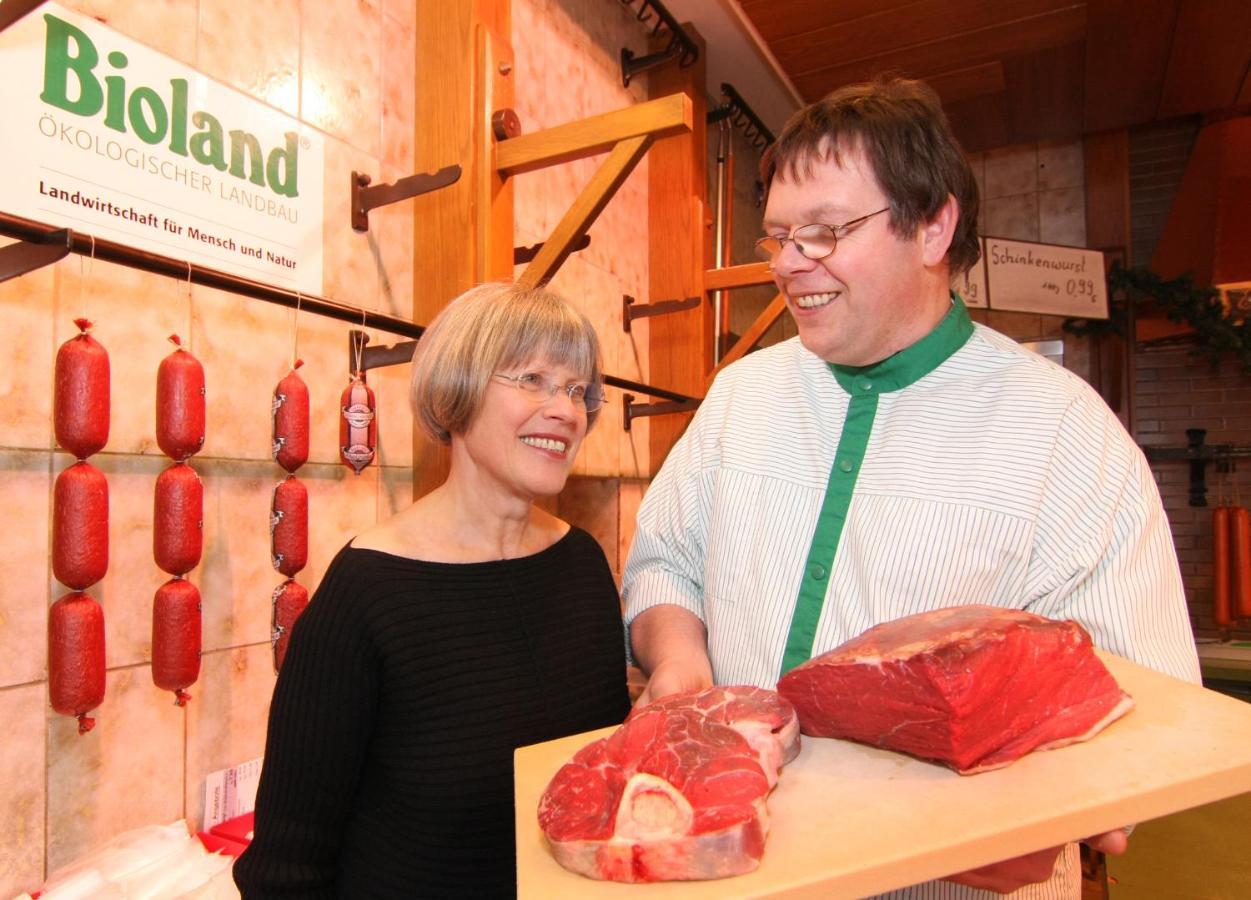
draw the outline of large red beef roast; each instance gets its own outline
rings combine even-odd
[[[779,767],[798,753],[799,727],[793,708],[776,693],[752,687],[714,687],[702,692],[674,695],[634,711],[616,732],[583,748],[556,773],[540,800],[537,818],[556,859],[566,868],[592,878],[628,882],[712,879],[755,870],[763,853],[768,821],[765,799],[777,779]]]
[[[1076,622],[1050,620],[1018,610],[972,605],[926,612],[875,626],[856,638],[791,670],[779,681],[778,690],[797,707],[803,734],[852,740],[941,762],[966,775],[1004,766],[1034,750],[1049,749],[1087,740],[1133,707],[1133,699],[1120,688],[1095,653],[1089,636]]]

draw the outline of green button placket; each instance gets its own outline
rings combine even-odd
[[[878,404],[878,395],[872,392],[872,383],[868,378],[856,381],[830,473],[825,496],[803,572],[801,584],[782,659],[781,675],[810,658],[836,552],[847,516],[857,477],[863,462]]]

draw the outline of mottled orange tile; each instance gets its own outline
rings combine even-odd
[[[432,171],[445,164],[437,160],[415,161],[413,144],[415,124],[416,70],[416,43],[413,6],[409,4],[409,27],[404,27],[388,16],[383,18],[381,83],[382,97],[381,144],[378,156],[387,167],[400,170],[402,175],[412,174],[416,171]]]
[[[153,686],[148,665],[109,670],[104,703],[96,712],[96,728],[84,735],[78,734],[76,720],[48,711],[47,742],[48,773],[47,824],[47,864],[50,871],[65,865],[94,850],[123,831],[149,824],[169,824],[183,816],[184,742],[184,710],[171,703],[169,695]]]
[[[0,542],[0,688],[46,678],[46,626],[48,605],[53,601],[49,559],[51,476],[51,453],[47,451],[2,451],[0,455],[0,509],[21,511],[21,527],[7,529],[4,540]]]
[[[378,267],[375,248],[378,238],[375,232],[358,233],[351,228],[351,176],[354,171],[369,175],[375,184],[384,182],[377,159],[336,140],[328,139],[325,144],[323,244],[323,294],[329,298],[347,306],[376,310],[378,301]]]
[[[278,381],[289,373],[297,347],[294,310],[234,294],[197,287],[193,334],[197,357],[204,367],[206,383],[206,439],[200,458],[270,460],[272,447],[272,392]]]
[[[204,823],[204,791],[206,778],[210,773],[261,757],[264,752],[268,711],[275,680],[270,647],[268,642],[206,653],[203,658],[197,698],[187,708],[186,790],[184,802],[188,820],[198,829]]]
[[[262,6],[245,6],[229,0],[202,0],[199,4],[199,28],[198,69],[205,74],[232,86],[293,116],[299,115],[300,33],[300,0],[271,0]]]
[[[194,63],[196,57],[197,29],[197,0],[145,0],[141,4],[129,0],[66,0],[64,5],[70,9],[93,18],[153,49],[186,63]]]
[[[619,479],[600,477],[575,477],[569,479],[559,497],[558,514],[562,519],[590,533],[601,546],[612,570],[617,571],[619,567],[617,556],[619,544],[618,529],[618,491]]]
[[[301,53],[302,67],[300,118],[374,157],[379,155],[381,111],[381,12],[377,6],[363,0],[324,0],[302,5]]]
[[[35,890],[42,884],[44,868],[44,823],[46,803],[45,709],[47,705],[46,682],[0,689],[0,720],[6,725],[6,738],[0,745],[0,768],[4,773],[5,789],[0,794],[0,896],[8,897]]]
[[[372,465],[357,476],[344,466],[311,466],[306,483],[309,490],[310,515],[309,560],[305,578],[298,579],[312,591],[319,582],[332,559],[346,543],[378,519],[378,466]]]
[[[57,346],[53,340],[53,315],[58,267],[77,266],[77,258],[69,258],[61,262],[0,283],[0,314],[4,317],[5,327],[0,335],[0,351],[6,364],[0,368],[0,446],[15,448],[50,449],[53,443],[53,376]],[[14,242],[5,239],[0,245],[7,246]]]
[[[378,500],[378,521],[382,521],[408,507],[413,502],[413,470],[408,467],[387,466],[379,469]]]

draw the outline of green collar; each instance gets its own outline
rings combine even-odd
[[[965,344],[973,332],[973,326],[966,308],[958,294],[953,291],[951,308],[934,330],[914,344],[877,363],[861,367],[845,366],[829,363],[829,368],[842,388],[852,395],[877,394],[899,390],[912,384],[935,369]]]

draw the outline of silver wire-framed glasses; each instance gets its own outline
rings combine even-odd
[[[559,391],[564,391],[575,407],[580,407],[589,413],[600,409],[607,401],[601,386],[591,382],[570,382],[566,384],[559,384],[548,375],[536,372],[525,372],[518,375],[509,375],[501,373],[494,373],[494,377],[512,384],[525,397],[536,404],[541,404],[551,399]]]
[[[888,211],[890,206],[838,225],[816,223],[796,226],[785,236],[765,236],[755,241],[755,252],[760,259],[771,262],[779,255],[788,241],[793,242],[801,254],[808,259],[821,260],[831,255],[835,250],[838,243],[849,231],[872,217]]]

